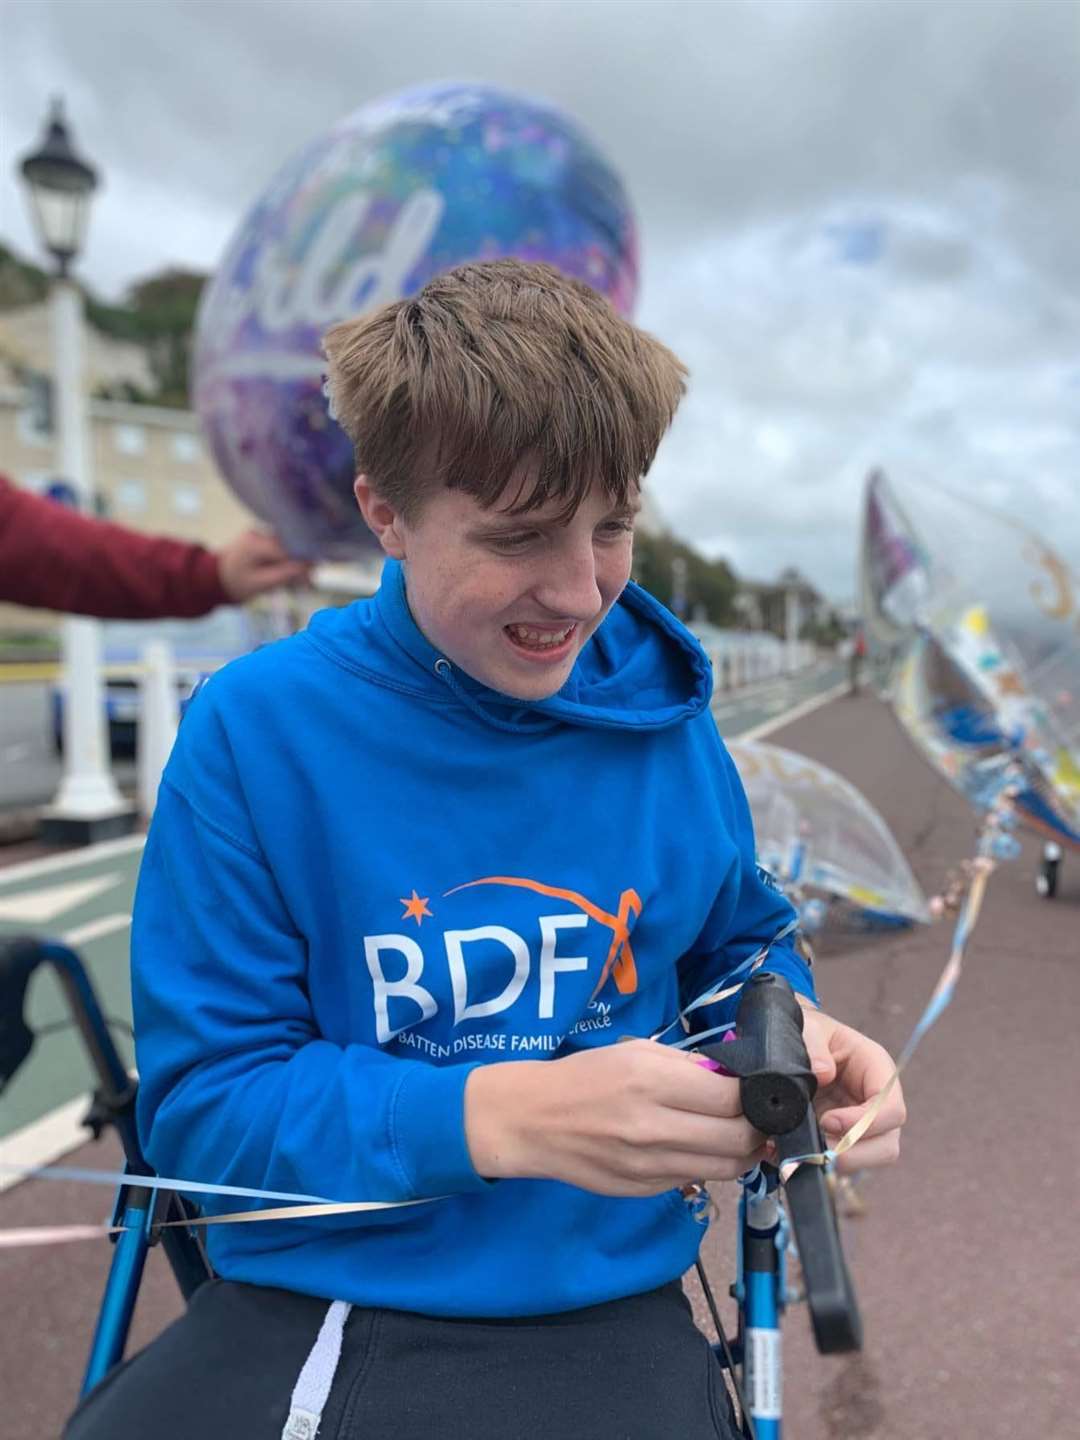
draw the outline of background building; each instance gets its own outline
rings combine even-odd
[[[199,418],[191,410],[102,398],[102,392],[121,393],[127,386],[143,394],[154,385],[144,346],[111,338],[85,327],[89,462],[98,513],[135,530],[196,542],[215,550],[258,521],[224,482],[202,440]],[[56,439],[52,418],[48,308],[40,304],[0,313],[0,471],[16,483],[42,494],[62,478],[56,460]],[[375,587],[379,567],[373,556],[370,564],[323,566],[316,573],[316,590],[294,600],[301,624],[310,610],[337,598],[350,598]],[[0,633],[52,632],[58,621],[49,613],[0,603]]]

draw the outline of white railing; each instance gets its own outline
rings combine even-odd
[[[774,634],[749,631],[713,631],[702,643],[713,667],[716,691],[731,691],[777,679],[812,667],[819,659],[818,649],[812,642],[804,641],[787,644]]]

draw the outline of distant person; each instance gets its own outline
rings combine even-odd
[[[858,695],[861,685],[861,675],[867,652],[867,647],[863,629],[859,627],[850,643],[849,660],[849,695]]]
[[[0,474],[0,601],[105,619],[195,618],[223,605],[241,603],[277,587],[306,582],[310,566],[289,556],[275,537],[252,529],[215,551],[193,543],[146,535],[116,524],[91,517],[20,488]]]

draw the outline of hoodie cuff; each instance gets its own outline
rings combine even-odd
[[[401,1081],[390,1110],[390,1147],[410,1193],[421,1198],[486,1190],[491,1183],[475,1171],[466,1140],[464,1122],[464,1090],[469,1075],[481,1062],[442,1067],[413,1061]]]
[[[785,947],[778,947],[771,950],[762,967],[763,970],[780,975],[788,981],[796,993],[810,1000],[815,1006],[820,1008],[820,1004],[810,967],[791,950]]]

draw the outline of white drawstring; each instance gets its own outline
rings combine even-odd
[[[344,1327],[352,1306],[347,1302],[333,1301],[328,1308],[315,1343],[306,1360],[292,1393],[289,1417],[282,1433],[282,1440],[315,1440],[341,1355]]]

